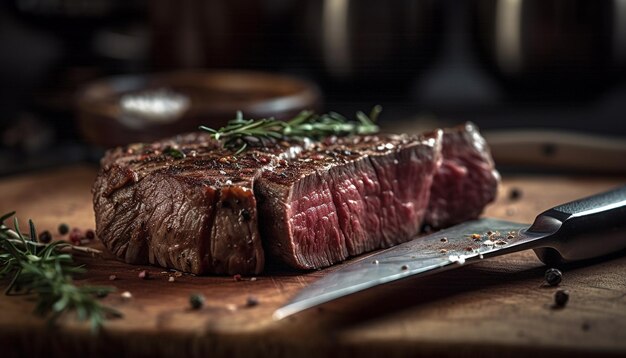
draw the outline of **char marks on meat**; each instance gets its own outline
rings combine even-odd
[[[150,263],[198,274],[207,273],[225,274],[240,273],[260,273],[264,265],[264,254],[258,231],[256,201],[253,191],[254,181],[258,174],[258,165],[254,155],[233,157],[231,152],[221,148],[205,134],[191,134],[148,145],[134,145],[109,151],[101,163],[101,169],[93,188],[97,232],[104,244],[115,254],[129,263]],[[176,159],[165,153],[172,146],[186,154],[184,159]]]
[[[150,263],[198,274],[257,274],[262,271],[266,255],[298,268],[308,269],[328,266],[355,255],[407,241],[416,235],[424,222],[439,227],[478,216],[486,204],[493,199],[498,181],[488,149],[473,125],[468,125],[419,136],[397,135],[360,136],[340,138],[332,137],[322,141],[250,149],[236,156],[203,133],[183,135],[150,144],[136,144],[111,150],[102,159],[100,171],[93,188],[97,233],[106,247],[129,263]],[[185,158],[175,158],[168,154],[172,148],[183,153]]]

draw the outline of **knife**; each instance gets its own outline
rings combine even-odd
[[[278,320],[312,307],[383,284],[411,277],[428,275],[456,268],[488,258],[529,249],[533,249],[540,260],[549,265],[556,265],[599,257],[626,249],[626,185],[613,190],[554,207],[538,215],[532,225],[486,218],[466,222],[413,240],[365,257],[350,263],[314,282],[302,290],[286,304],[275,311],[272,318]]]

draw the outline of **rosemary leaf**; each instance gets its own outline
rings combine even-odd
[[[35,314],[47,316],[51,324],[62,315],[70,311],[76,312],[78,321],[88,320],[94,332],[99,330],[107,317],[117,317],[122,316],[119,312],[103,305],[97,300],[96,294],[108,293],[115,290],[111,287],[85,286],[76,286],[73,281],[73,275],[84,273],[85,269],[81,266],[74,263],[72,255],[63,250],[74,248],[67,243],[57,242],[46,244],[37,242],[37,233],[33,222],[29,220],[29,238],[20,232],[17,217],[13,222],[15,230],[9,229],[3,222],[15,214],[12,212],[0,217],[0,278],[11,278],[4,294],[10,295],[23,294],[31,294],[36,296]]]
[[[167,147],[163,152],[163,154],[167,155],[175,159],[182,159],[186,157],[185,153],[182,151],[176,148],[172,147]]]

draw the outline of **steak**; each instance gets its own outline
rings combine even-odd
[[[106,247],[129,263],[150,263],[198,274],[207,273],[225,274],[238,273],[260,273],[264,265],[264,256],[257,225],[256,201],[253,191],[254,180],[258,174],[259,166],[254,155],[234,157],[206,135],[200,134],[190,134],[147,145],[134,145],[109,151],[101,161],[101,169],[93,188],[97,233]],[[185,153],[185,158],[174,157],[167,152]]]
[[[429,192],[435,171],[440,164],[441,146],[441,131],[426,136],[415,138],[404,136],[381,136],[352,137],[338,140],[334,144],[318,143],[303,151],[285,167],[263,172],[254,187],[259,204],[259,217],[262,224],[261,235],[270,254],[293,267],[304,269],[325,267],[362,253],[407,241],[418,232],[428,205]]]
[[[424,223],[439,227],[479,215],[486,204],[493,199],[498,180],[488,149],[475,128],[469,125],[419,136],[393,135],[331,137],[322,141],[272,144],[264,147],[254,147],[237,155],[203,133],[191,133],[149,144],[135,144],[110,150],[101,161],[101,168],[93,187],[97,234],[108,249],[128,263],[150,263],[197,274],[259,274],[263,269],[266,255],[300,270],[325,267],[362,253],[408,241],[416,235]],[[446,185],[454,185],[452,193],[447,192]]]
[[[444,228],[471,219],[477,218],[481,213],[486,205],[495,199],[500,178],[499,174],[496,170],[487,144],[474,125],[469,122],[464,125],[444,130],[442,149],[443,160],[435,176],[431,190],[429,204],[425,222],[433,228]]]

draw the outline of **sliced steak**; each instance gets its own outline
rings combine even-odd
[[[255,191],[259,204],[259,216],[262,223],[261,231],[265,246],[272,255],[294,267],[305,269],[325,267],[344,260],[348,257],[407,241],[418,233],[427,207],[432,178],[439,164],[441,132],[437,132],[425,138],[412,138],[405,136],[371,136],[340,139],[331,144],[317,143],[301,153],[285,166],[266,171],[256,182]]]
[[[202,133],[184,135],[146,145],[132,145],[109,151],[101,162],[101,169],[93,188],[97,233],[106,247],[128,263],[150,263],[198,274],[256,274],[262,271],[266,252],[293,267],[307,269],[324,267],[368,251],[401,243],[413,238],[424,222],[441,226],[476,216],[493,197],[498,181],[486,144],[472,125],[421,136],[390,135],[329,138],[322,142],[276,145],[251,149],[237,155]]]
[[[488,147],[484,139],[473,124],[467,123],[464,125],[444,130],[442,146],[443,161],[435,176],[431,190],[430,202],[425,220],[427,224],[434,228],[441,228],[453,225],[479,216],[486,205],[495,199],[500,178],[499,174],[496,170]]]

